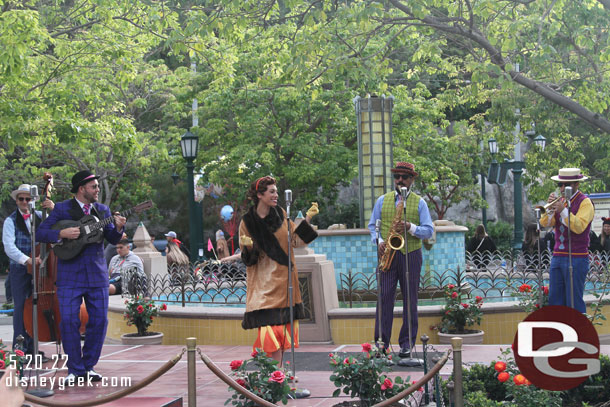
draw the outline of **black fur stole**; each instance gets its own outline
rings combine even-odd
[[[283,250],[274,234],[282,225],[284,221],[283,211],[273,207],[265,218],[260,218],[256,212],[255,207],[251,207],[243,217],[243,220],[253,240],[254,244],[252,249],[242,252],[242,258],[247,266],[256,264],[258,260],[259,251],[262,251],[272,259],[281,265],[288,266],[288,255]]]

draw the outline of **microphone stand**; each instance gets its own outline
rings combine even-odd
[[[538,298],[538,302],[542,308],[543,302],[543,284],[542,261],[542,257],[540,243],[540,236],[541,226],[540,228],[541,210],[538,208],[536,208],[535,211],[537,231],[537,248],[538,254],[537,252],[538,262],[537,273],[539,288]]]
[[[377,270],[376,275],[377,273],[377,310],[378,308],[377,322],[376,320],[377,326],[378,334],[376,338],[377,346],[380,352],[383,354],[385,349],[385,344],[382,337],[382,313],[381,290],[381,280],[380,282],[381,272],[378,264]],[[379,247],[380,233],[381,219],[377,219],[375,224],[376,238],[376,243],[378,263],[379,263]]]
[[[574,308],[574,289],[573,270],[572,259],[571,236],[570,222],[571,212],[571,205],[572,191],[572,187],[567,186],[564,188],[565,196],[567,201],[568,215],[567,228],[568,226],[568,249],[569,269],[571,298],[570,299],[571,303],[571,307]]]
[[[32,198],[30,202],[30,223],[31,245],[32,293],[32,333],[33,353],[32,357],[33,361],[35,379],[35,386],[31,389],[24,391],[31,395],[39,397],[48,397],[54,395],[54,391],[50,389],[39,388],[38,383],[38,317],[37,304],[38,300],[36,264],[36,242],[35,238],[36,232],[36,220],[35,203],[39,195],[37,186],[34,185],[30,187],[30,194]],[[42,367],[42,357],[39,358],[41,362],[40,367]]]
[[[290,209],[292,198],[292,190],[285,190],[286,209],[287,215],[286,219],[287,229],[288,255],[288,286],[289,308],[290,324],[291,346],[291,351],[292,373],[293,378],[296,378],[295,359],[295,347],[294,324],[294,306],[293,279],[291,255],[292,255],[291,231],[290,224]],[[309,397],[311,393],[306,389],[295,390],[295,398],[297,399]]]
[[[406,285],[407,317],[409,341],[409,357],[398,360],[398,366],[414,367],[419,366],[423,366],[424,360],[412,357],[412,355],[415,351],[415,344],[412,343],[412,330],[411,323],[412,319],[411,310],[410,279],[410,270],[408,258],[409,254],[406,223],[406,214],[407,200],[410,194],[411,190],[405,187],[401,187],[401,194],[403,201],[403,222],[404,226],[403,231],[405,254],[405,269]]]

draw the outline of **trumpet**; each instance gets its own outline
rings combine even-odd
[[[539,209],[541,213],[542,214],[549,213],[553,213],[554,211],[554,209],[549,211],[550,208],[556,203],[562,199],[562,196],[558,196],[558,197],[553,200],[554,201],[549,202],[544,205],[540,205],[535,207],[535,209]]]

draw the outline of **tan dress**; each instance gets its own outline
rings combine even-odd
[[[248,230],[248,223],[252,226],[252,216],[257,216],[257,223],[262,220],[252,209],[245,215],[240,224],[239,235],[251,237],[255,244],[250,249],[241,245],[242,257],[247,267],[247,284],[246,311],[242,325],[246,329],[270,325],[279,325],[289,323],[288,272],[288,266],[280,263],[272,257],[278,258],[282,254],[277,251],[277,242],[287,262],[288,242],[287,223],[285,219],[286,214],[284,210],[280,208],[284,219],[279,228],[272,233],[277,240],[276,245],[269,246],[271,239],[267,239],[268,250],[274,252],[271,257],[263,249],[260,240],[265,239],[263,234]],[[304,221],[297,227],[290,221],[291,233],[291,242],[293,247],[304,246],[318,236],[308,223]],[[294,251],[291,251],[292,277],[294,304],[294,320],[304,318],[304,310],[298,282],[298,272],[295,264]],[[254,259],[248,256],[257,251]],[[260,226],[261,222],[255,225]]]

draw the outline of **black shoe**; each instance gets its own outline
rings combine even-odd
[[[398,356],[402,359],[406,358],[410,358],[411,354],[411,351],[407,348],[401,348],[399,353]]]
[[[44,352],[42,351],[37,352],[41,355],[42,363],[46,363],[50,361],[51,359],[47,357],[46,356]]]
[[[97,382],[102,380],[102,375],[96,372],[92,369],[87,372],[87,376],[90,377],[92,382]]]

